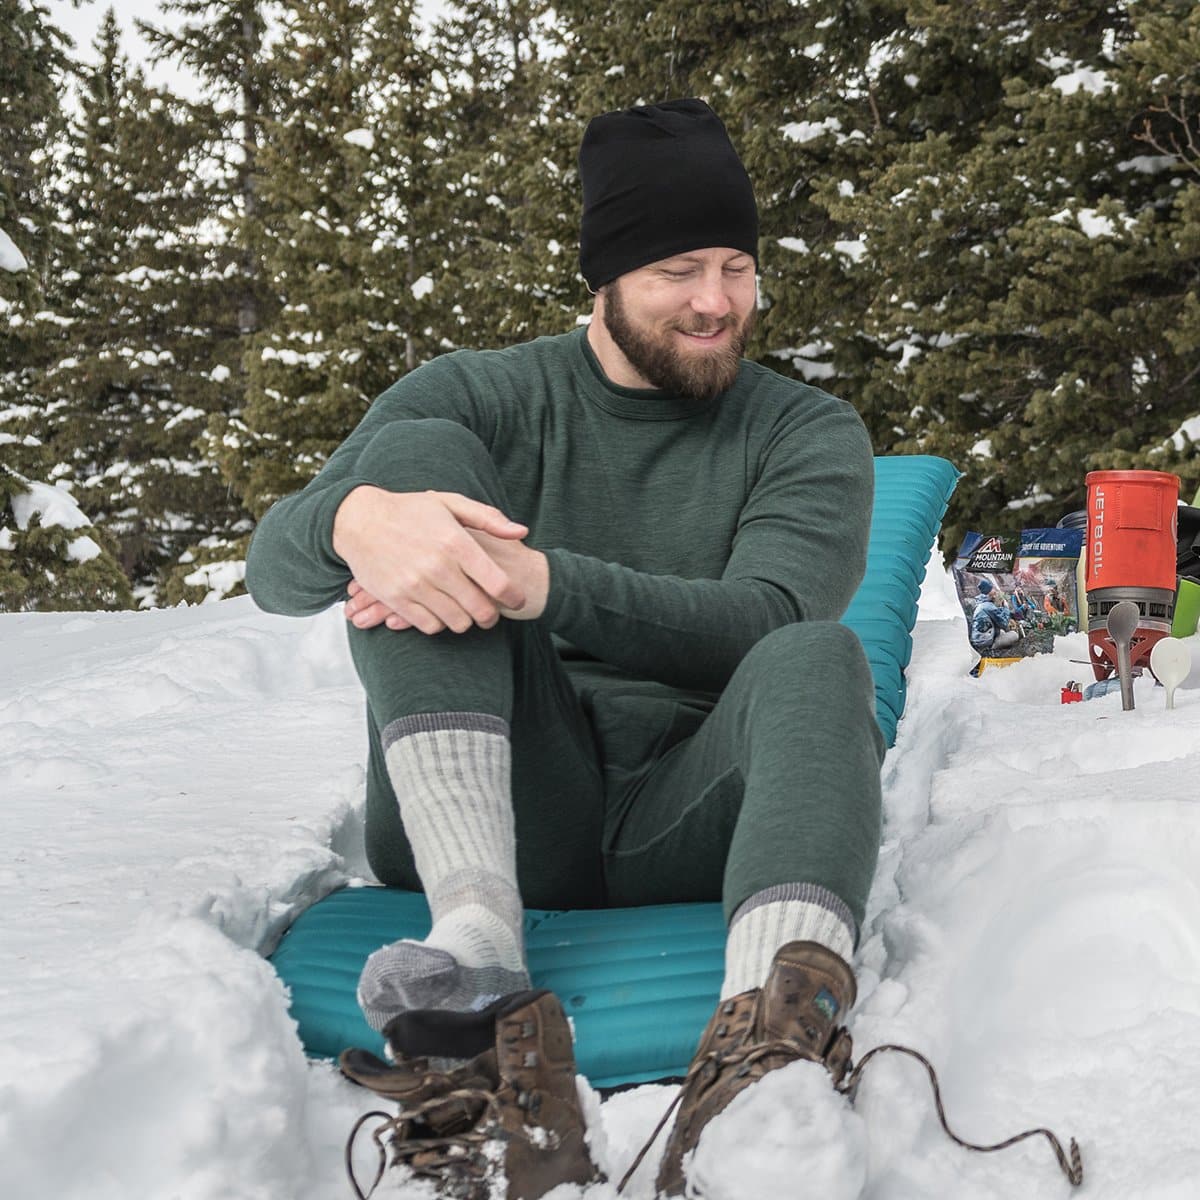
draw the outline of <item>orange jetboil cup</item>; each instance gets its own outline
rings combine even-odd
[[[1134,602],[1141,615],[1131,643],[1131,666],[1147,666],[1154,643],[1170,634],[1175,600],[1179,477],[1164,471],[1095,471],[1087,474],[1087,596],[1089,655],[1097,681],[1116,674],[1116,648],[1106,629],[1108,614],[1122,599]]]

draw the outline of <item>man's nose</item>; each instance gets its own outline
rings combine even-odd
[[[692,309],[699,314],[719,318],[726,316],[731,310],[732,306],[722,272],[706,272],[699,281],[691,300]]]

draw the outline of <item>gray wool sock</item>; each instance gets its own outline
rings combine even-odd
[[[814,884],[788,884],[771,887],[754,894],[740,905],[731,920],[726,943],[726,969],[720,996],[722,1000],[762,986],[766,982],[775,954],[784,945],[794,940],[818,942],[849,963],[855,947],[855,923],[847,905],[829,890]]]
[[[419,714],[392,723],[383,732],[385,759],[434,923],[424,941],[403,940],[381,948],[369,957],[359,980],[358,999],[369,1025],[378,1030],[401,1011],[417,1008],[478,1009],[500,996],[530,987],[523,942],[523,909],[516,881],[515,840],[510,790],[511,755],[507,723],[493,715],[470,713]]]

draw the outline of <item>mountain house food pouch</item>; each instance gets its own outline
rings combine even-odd
[[[969,640],[981,659],[974,672],[1052,650],[1055,636],[1078,631],[1076,570],[1085,534],[1080,529],[1033,528],[1023,530],[1019,538],[966,533],[953,567],[956,589],[967,623]]]

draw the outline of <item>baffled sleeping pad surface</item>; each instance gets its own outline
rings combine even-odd
[[[594,1086],[604,1088],[684,1074],[718,996],[723,970],[724,925],[720,903],[691,903],[627,909],[565,911],[526,910],[525,942],[534,986],[554,990],[574,1024],[578,1067]],[[876,490],[866,576],[842,621],[860,636],[874,675],[878,722],[890,747],[904,706],[905,678],[925,561],[960,473],[947,460],[926,456],[876,458]],[[423,938],[431,922],[423,895],[379,887],[358,887],[334,892],[300,915],[281,941],[271,960],[291,994],[291,1011],[308,1054],[331,1058],[350,1045],[382,1052],[382,1038],[365,1023],[355,999],[357,979],[368,954],[401,937]]]

